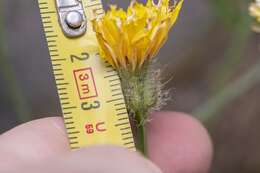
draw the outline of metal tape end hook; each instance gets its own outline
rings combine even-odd
[[[81,0],[56,0],[57,10],[59,15],[59,19],[60,25],[65,36],[72,38],[78,37],[84,34],[87,30],[87,26],[86,15],[85,16],[83,5]]]

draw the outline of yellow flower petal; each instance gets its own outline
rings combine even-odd
[[[127,68],[135,71],[137,68],[141,68],[145,61],[148,61],[156,55],[167,39],[169,30],[170,30],[176,21],[182,6],[184,0],[180,0],[179,3],[170,4],[170,0],[161,0],[157,3],[153,0],[147,0],[146,4],[139,3],[137,0],[132,0],[130,5],[126,11],[120,8],[119,9],[115,6],[111,6],[109,11],[107,11],[105,15],[100,18],[93,21],[94,29],[97,35],[98,41],[100,45],[100,50],[102,57],[116,68]]]
[[[118,67],[118,64],[114,60],[111,53],[110,52],[110,51],[105,44],[105,42],[100,34],[98,36],[97,34],[97,39],[99,42],[100,49],[100,53],[101,57],[102,57],[110,63],[114,68]]]

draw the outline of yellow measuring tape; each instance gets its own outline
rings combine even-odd
[[[94,145],[103,144],[112,144],[125,147],[135,151],[135,146],[131,128],[118,74],[108,63],[103,61],[99,56],[98,51],[98,46],[95,35],[92,29],[91,19],[97,15],[101,15],[104,13],[101,0],[38,0],[43,24],[50,54],[58,92],[70,143],[72,149]]]

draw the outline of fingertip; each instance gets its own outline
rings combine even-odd
[[[0,136],[0,152],[4,151],[10,159],[15,160],[22,158],[25,162],[27,158],[29,161],[34,161],[50,157],[54,155],[68,151],[69,147],[67,138],[65,132],[64,124],[62,118],[58,117],[53,117],[49,118],[46,118],[32,121],[21,125],[5,133]]]
[[[88,163],[93,166],[91,166],[93,170],[88,172],[102,172],[106,170],[111,170],[107,172],[146,172],[161,173],[161,170],[155,165],[150,161],[145,158],[141,154],[137,152],[131,151],[123,147],[116,146],[112,145],[96,145],[98,146],[94,146],[80,149],[74,152],[70,153],[70,161],[72,162],[76,162],[80,160],[83,163],[76,163],[80,165],[81,165],[86,161],[86,157],[88,157]],[[99,171],[97,171],[97,167],[100,167],[97,165],[102,165],[102,166]]]
[[[148,173],[161,173],[161,170],[156,166],[136,152],[133,152],[121,147],[106,145],[102,145],[98,146],[95,146],[78,149],[68,153],[61,157],[52,158],[52,159],[42,165],[42,164],[36,166],[34,170],[39,170],[40,166],[40,171],[44,172],[55,173],[60,172],[65,173],[69,173],[98,172],[129,173],[137,172]]]
[[[161,167],[165,173],[170,173],[175,172],[177,173],[182,172],[205,173],[209,170],[210,164],[211,164],[213,147],[208,133],[206,129],[202,125],[200,122],[191,116],[184,113],[174,112],[160,112],[152,115],[152,120],[148,126],[148,143],[150,144],[149,151],[151,159]]]

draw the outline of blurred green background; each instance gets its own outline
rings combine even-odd
[[[253,33],[250,27],[252,21],[248,14],[248,6],[251,1],[241,0],[200,0],[192,1],[186,0],[181,14],[175,28],[170,34],[170,39],[161,51],[158,57],[161,64],[165,69],[166,79],[173,77],[167,88],[172,88],[173,100],[164,110],[170,110],[187,112],[192,114],[201,120],[209,130],[213,140],[215,149],[215,154],[211,173],[260,173],[260,167],[260,65],[259,34]],[[3,132],[23,122],[42,117],[60,115],[61,113],[50,62],[39,13],[37,1],[28,0],[24,1],[10,0],[0,0],[0,7],[0,116],[0,132]],[[117,3],[125,7],[129,1],[107,1],[103,3]]]

